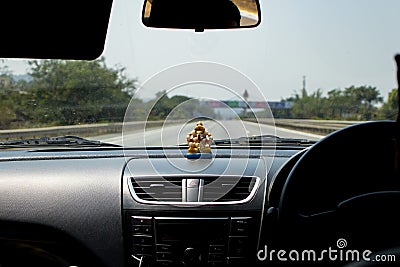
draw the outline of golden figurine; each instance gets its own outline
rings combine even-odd
[[[189,147],[188,150],[188,157],[192,158],[198,158],[203,154],[211,154],[211,145],[213,140],[212,137],[211,133],[207,132],[205,128],[202,121],[199,121],[196,125],[194,129],[187,136],[187,142]],[[198,157],[195,157],[195,155],[198,155]]]

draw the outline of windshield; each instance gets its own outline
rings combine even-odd
[[[0,141],[70,135],[131,147],[144,146],[171,146],[188,143],[188,135],[200,120],[214,140],[259,135],[272,135],[287,138],[318,140],[336,130],[356,123],[375,120],[395,120],[398,104],[394,55],[399,52],[398,15],[400,4],[398,0],[379,1],[345,0],[326,1],[316,0],[283,0],[261,1],[261,23],[255,28],[208,30],[203,31],[148,28],[141,21],[143,1],[115,0],[113,5],[105,50],[101,57],[92,61],[16,59],[0,59]]]

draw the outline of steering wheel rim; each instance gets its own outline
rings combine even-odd
[[[305,152],[292,169],[283,188],[278,207],[278,224],[282,226],[285,231],[290,231],[292,235],[297,235],[306,229],[307,234],[313,233],[317,240],[328,238],[334,238],[334,232],[345,229],[351,223],[355,210],[353,202],[347,203],[353,198],[359,200],[358,196],[362,196],[366,194],[380,193],[387,191],[400,194],[399,158],[400,138],[400,125],[392,121],[379,121],[362,123],[348,127],[330,134]],[[332,227],[329,231],[316,231],[321,227]],[[343,212],[342,206],[351,207],[349,211]],[[396,208],[400,208],[400,200],[395,203]],[[347,221],[343,222],[343,214],[345,214]],[[310,238],[310,243],[315,239]],[[340,205],[343,201],[346,205]],[[340,233],[345,235],[346,231]]]

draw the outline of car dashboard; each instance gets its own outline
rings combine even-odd
[[[304,149],[295,147],[274,150],[269,148],[255,148],[250,150],[250,155],[244,155],[242,147],[221,149],[210,159],[189,160],[183,156],[185,148],[171,148],[127,149],[109,148],[73,149],[33,149],[2,152],[0,163],[1,202],[0,217],[1,225],[0,243],[6,253],[1,256],[2,266],[17,266],[29,255],[30,260],[38,261],[45,266],[47,262],[57,262],[58,266],[226,266],[255,262],[255,255],[259,246],[266,207],[267,189],[276,171],[289,159]]]
[[[48,148],[15,150],[0,153],[0,181],[1,189],[0,230],[1,266],[20,266],[30,264],[46,266],[230,266],[282,264],[273,260],[263,261],[262,253],[266,253],[267,246],[280,249],[318,249],[330,246],[334,240],[348,239],[354,247],[377,251],[398,246],[399,237],[397,212],[400,201],[400,194],[398,144],[399,124],[389,121],[359,123],[342,129],[309,146],[296,145],[284,146],[222,146],[215,150],[212,157],[193,159],[186,158],[187,147],[110,148]],[[343,262],[327,261],[333,266],[343,266]],[[369,142],[376,137],[377,142]]]

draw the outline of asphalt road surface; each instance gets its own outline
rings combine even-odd
[[[157,128],[141,129],[137,129],[127,132],[116,134],[88,137],[90,139],[127,146],[166,146],[186,143],[186,136],[195,126],[194,122],[190,124],[182,125],[173,125]],[[264,135],[276,135],[280,137],[291,138],[299,138],[311,140],[318,140],[324,137],[323,136],[296,131],[280,128],[276,128],[270,125],[262,125],[250,122],[233,120],[229,121],[221,121],[217,122],[213,121],[204,121],[204,126],[213,136],[214,140],[230,138],[236,138],[245,136]]]

